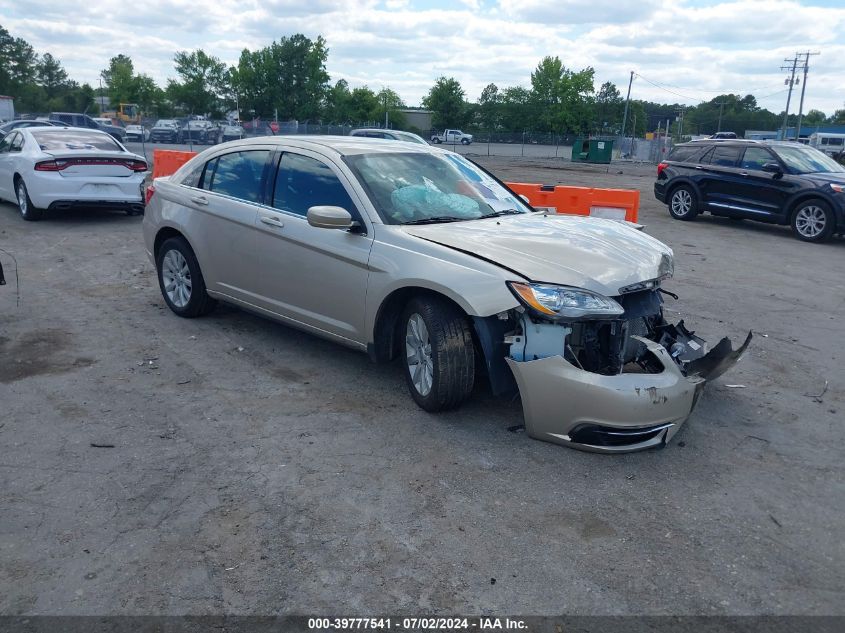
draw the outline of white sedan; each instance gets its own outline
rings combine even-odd
[[[130,215],[143,213],[144,205],[142,187],[148,167],[144,158],[130,152],[107,133],[96,130],[61,127],[34,127],[14,130],[0,140],[0,198],[17,203],[23,219],[31,221],[40,219],[44,210],[99,207],[125,210]]]

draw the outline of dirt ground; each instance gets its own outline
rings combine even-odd
[[[550,160],[479,157],[498,176],[519,181],[637,188],[642,192],[640,218],[649,233],[673,246],[677,273],[667,287],[682,297],[666,304],[707,340],[756,332],[749,352],[737,367],[708,387],[691,419],[665,450],[620,456],[594,455],[535,441],[512,429],[523,421],[519,403],[497,400],[481,385],[468,405],[446,415],[425,414],[408,397],[398,366],[371,366],[367,357],[230,307],[198,320],[178,319],[166,309],[141,243],[140,219],[109,212],[73,212],[26,224],[8,203],[0,206],[0,256],[10,284],[0,288],[0,614],[370,614],[374,613],[603,614],[845,614],[845,480],[843,476],[845,239],[822,245],[800,243],[784,228],[704,217],[693,223],[674,222],[651,195],[654,166],[575,166]]]

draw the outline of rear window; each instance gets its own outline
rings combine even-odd
[[[81,129],[46,129],[30,132],[42,150],[46,151],[57,150],[87,150],[122,151],[122,149],[110,135],[103,133]]]
[[[679,145],[672,150],[667,158],[668,161],[683,162],[696,162],[693,160],[700,155],[707,146],[701,146]]]

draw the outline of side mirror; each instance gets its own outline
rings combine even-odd
[[[324,206],[313,206],[308,209],[306,218],[309,224],[317,228],[338,229],[348,230],[357,225],[357,222],[353,222],[351,214],[345,208],[334,206]]]
[[[526,195],[522,194],[519,194],[519,198],[524,202],[530,206],[531,206],[531,203],[529,199]]]
[[[762,171],[772,173],[778,175],[782,175],[783,173],[781,166],[777,163],[773,162],[769,162],[762,165]]]

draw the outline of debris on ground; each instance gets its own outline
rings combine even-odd
[[[723,385],[727,388],[733,388],[742,389],[747,388],[746,385],[740,384],[725,384],[727,385]]]
[[[96,443],[92,442],[91,441],[90,446],[96,448],[115,448],[115,444]]]
[[[815,395],[807,393],[803,394],[807,397],[812,398],[815,402],[819,403],[823,403],[823,398],[827,391],[829,386],[829,381],[826,380],[823,388],[819,394]]]

